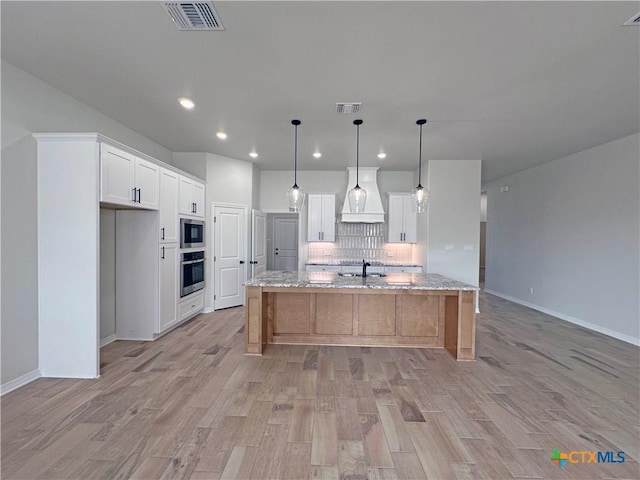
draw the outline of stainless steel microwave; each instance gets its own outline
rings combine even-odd
[[[204,247],[204,222],[202,221],[185,218],[182,218],[180,222],[180,244],[181,248],[192,248],[196,247],[200,248]]]

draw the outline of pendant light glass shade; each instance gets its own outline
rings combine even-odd
[[[411,191],[414,210],[418,213],[426,211],[429,195],[429,191],[421,185],[422,150],[422,135],[423,125],[427,123],[427,119],[421,119],[416,122],[420,128],[419,155],[419,174],[418,185]]]
[[[348,193],[349,206],[351,213],[359,213],[364,212],[365,203],[366,203],[367,191],[359,186],[359,131],[360,125],[364,122],[361,120],[354,120],[354,124],[357,128],[356,155],[356,185]]]
[[[287,191],[287,197],[290,212],[298,212],[302,209],[306,195],[305,191],[297,185],[297,130],[302,121],[298,120],[292,120],[291,122],[295,129],[294,154],[294,183]]]

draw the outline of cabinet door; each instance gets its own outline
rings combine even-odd
[[[335,195],[322,195],[322,240],[328,242],[335,242]]]
[[[139,189],[138,192],[137,205],[142,208],[157,210],[159,207],[159,165],[140,159],[136,159],[135,166],[135,188]]]
[[[404,237],[403,222],[404,198],[400,195],[389,195],[388,227],[388,241],[391,243],[398,243],[402,242]]]
[[[134,205],[133,201],[134,195],[133,191],[134,175],[134,157],[125,152],[101,143],[101,182],[100,201],[102,202],[125,205]]]
[[[159,302],[160,300],[159,313],[160,311],[158,333],[162,332],[177,322],[178,277],[178,251],[177,244],[166,245],[160,245],[160,263]]]
[[[179,179],[180,175],[172,171],[165,169],[161,169],[160,176],[160,208],[159,212],[160,226],[159,238],[161,243],[171,243],[178,242],[178,197]]]
[[[193,181],[185,177],[181,176],[179,186],[179,211],[180,215],[187,215],[191,216],[194,215],[193,200]]]
[[[403,220],[404,242],[411,243],[417,243],[417,214],[413,203],[413,199],[411,195],[406,195],[403,200]]]
[[[205,213],[205,189],[204,185],[198,182],[193,182],[192,197],[194,205],[194,216],[204,219]]]
[[[322,195],[310,194],[308,197],[308,241],[312,242],[321,241],[322,239]]]

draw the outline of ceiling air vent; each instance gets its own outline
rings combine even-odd
[[[335,113],[340,115],[347,114],[355,114],[359,112],[361,108],[361,102],[352,102],[348,103],[336,103],[336,108]]]
[[[201,31],[204,30],[225,30],[214,7],[211,2],[165,2],[164,6],[167,12],[179,30]]]
[[[640,12],[639,12],[628,20],[628,21],[623,24],[625,26],[640,26]]]

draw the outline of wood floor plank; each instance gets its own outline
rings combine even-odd
[[[307,399],[296,399],[294,402],[293,413],[288,438],[288,442],[312,442],[314,411],[314,404],[313,400]]]
[[[221,477],[267,479],[339,478],[345,480],[554,478],[576,480],[588,478],[639,478],[640,419],[637,414],[640,379],[638,348],[481,292],[477,328],[477,362],[456,362],[446,350],[434,349],[268,345],[262,357],[244,356],[244,307],[200,315],[154,342],[115,341],[101,350],[101,377],[94,380],[40,379],[1,397],[1,475],[3,479],[185,478],[215,480]],[[621,464],[570,464],[561,469],[548,459],[556,448],[564,452],[575,450],[625,452],[626,462]]]
[[[335,413],[326,413],[314,412],[311,459],[311,465],[319,465],[338,466],[337,453],[338,438]]]

